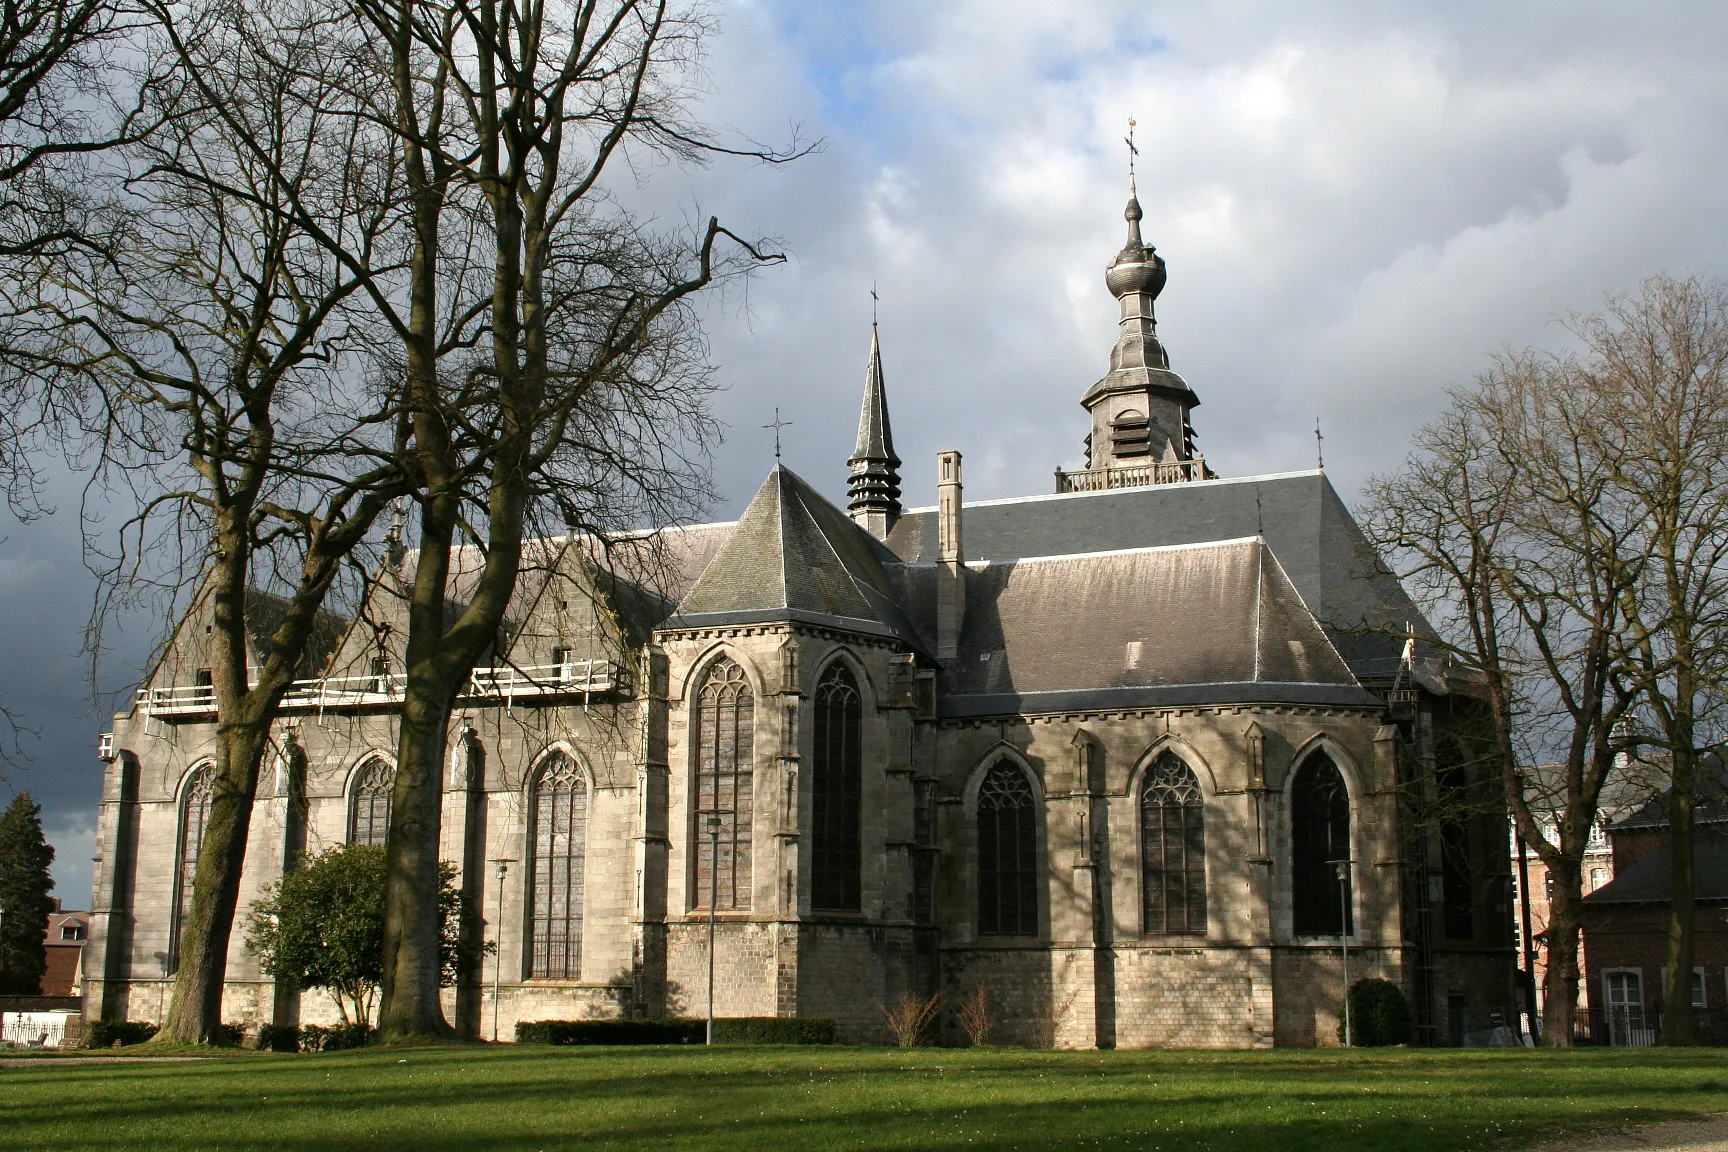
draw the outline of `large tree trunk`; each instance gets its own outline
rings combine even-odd
[[[1547,929],[1548,943],[1547,967],[1544,974],[1542,1046],[1556,1048],[1573,1047],[1580,978],[1579,955],[1579,913],[1580,869],[1576,861],[1560,856],[1551,856],[1545,860],[1552,883]]]

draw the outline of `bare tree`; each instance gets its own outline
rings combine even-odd
[[[449,217],[465,221],[460,275],[427,276],[427,297],[443,282],[482,288],[476,308],[452,307],[472,320],[475,353],[440,363],[409,347],[406,402],[414,436],[403,461],[418,485],[419,537],[409,595],[405,690],[389,852],[385,971],[379,1023],[386,1041],[414,1040],[448,1033],[437,996],[437,909],[428,896],[436,872],[440,814],[439,775],[451,705],[476,663],[497,636],[520,571],[524,540],[538,511],[603,534],[642,512],[684,512],[698,440],[679,438],[705,422],[706,373],[700,336],[686,302],[717,279],[780,259],[710,220],[692,244],[648,230],[608,199],[602,178],[628,145],[690,160],[719,149],[680,117],[704,22],[649,0],[578,0],[526,8],[496,1],[355,0],[376,41],[388,46],[393,102],[388,113],[428,236]],[[462,610],[451,623],[446,613],[459,541],[467,539],[478,558],[465,574]],[[792,155],[749,150],[769,161]]]
[[[126,498],[134,508],[115,539],[94,551],[105,591],[92,628],[96,650],[108,606],[144,595],[179,609],[189,596],[209,601],[215,638],[212,674],[217,730],[214,798],[198,862],[163,1039],[210,1043],[219,1027],[227,956],[258,776],[279,704],[306,661],[326,598],[390,499],[404,488],[396,456],[405,432],[393,376],[368,371],[367,311],[353,308],[364,282],[307,233],[308,218],[360,250],[382,245],[400,212],[385,153],[370,153],[341,91],[320,81],[337,32],[315,7],[277,4],[266,23],[234,5],[212,5],[188,21],[159,23],[146,66],[158,130],[124,149],[114,229],[42,257],[41,337],[27,352],[37,380],[79,396],[95,467],[94,495]],[[249,630],[263,588],[280,596],[258,664],[249,659]]]
[[[1504,357],[1471,391],[1457,393],[1447,413],[1417,433],[1415,449],[1400,471],[1371,480],[1365,491],[1365,528],[1370,538],[1398,569],[1439,630],[1439,642],[1482,674],[1492,764],[1519,836],[1542,858],[1553,881],[1544,998],[1544,1045],[1570,1045],[1578,991],[1578,925],[1582,862],[1605,783],[1621,750],[1619,727],[1635,695],[1616,659],[1628,601],[1642,573],[1635,532],[1612,495],[1613,467],[1600,454],[1594,433],[1601,414],[1570,360],[1526,353]]]
[[[1612,299],[1604,312],[1571,321],[1588,352],[1586,381],[1603,412],[1597,427],[1603,456],[1613,470],[1615,498],[1634,534],[1630,544],[1650,557],[1642,581],[1626,601],[1622,656],[1640,691],[1630,730],[1641,745],[1653,747],[1669,776],[1666,798],[1671,840],[1671,883],[1662,1043],[1695,1044],[1692,1004],[1695,893],[1693,815],[1702,785],[1697,771],[1701,753],[1721,745],[1725,736],[1724,693],[1728,688],[1728,289],[1700,281],[1657,277],[1647,280],[1638,295]]]

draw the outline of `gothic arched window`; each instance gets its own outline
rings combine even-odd
[[[1350,816],[1349,795],[1342,773],[1328,755],[1318,752],[1307,758],[1298,770],[1291,792],[1293,925],[1297,935],[1336,936],[1353,932],[1349,877],[1341,884],[1337,862],[1350,860]]]
[[[584,874],[584,853],[588,808],[588,786],[574,760],[560,751],[547,758],[533,789],[530,875],[532,883],[530,937],[530,978],[574,978],[580,975]]]
[[[729,659],[721,659],[709,669],[699,693],[697,723],[696,904],[706,909],[712,892],[716,909],[748,910],[751,902],[753,768],[753,695],[741,666]],[[710,815],[719,816],[718,860],[715,840],[707,824]]]
[[[194,770],[182,791],[180,831],[177,855],[176,883],[178,888],[170,942],[171,959],[170,968],[177,969],[179,954],[179,941],[188,919],[193,898],[196,870],[212,804],[214,788],[214,766],[207,763]]]
[[[860,910],[861,698],[854,678],[843,664],[832,664],[819,679],[814,698],[814,757],[812,767],[812,907],[828,911],[856,911]]]
[[[1183,760],[1167,750],[1145,772],[1140,793],[1143,884],[1143,931],[1148,934],[1205,934],[1207,927],[1204,818],[1202,795],[1195,774]]]
[[[350,843],[386,846],[392,812],[395,768],[380,757],[372,757],[356,773],[352,793]]]
[[[1036,858],[1036,797],[1023,771],[1011,761],[1001,760],[988,770],[979,790],[977,809],[979,932],[985,935],[1033,936],[1037,934],[1037,890],[1040,872]]]

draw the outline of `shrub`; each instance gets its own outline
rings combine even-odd
[[[298,1052],[300,1048],[301,1029],[297,1026],[291,1025],[264,1024],[260,1026],[258,1049],[277,1052]]]
[[[939,1019],[941,1008],[941,997],[939,991],[924,999],[907,992],[893,1006],[882,1008],[888,1028],[899,1048],[921,1047],[930,1028]]]
[[[747,1017],[743,1018],[717,1018],[714,1024],[714,1039],[717,1044],[824,1045],[834,1043],[835,1021],[830,1017]]]
[[[980,986],[955,1014],[957,1021],[973,1047],[988,1047],[993,1026],[993,1018],[987,990]]]
[[[314,1025],[307,1025],[301,1028],[298,1037],[300,1051],[309,1052],[348,1050],[362,1048],[372,1043],[376,1036],[376,1030],[363,1022],[326,1028]]]
[[[1410,1039],[1411,1015],[1405,995],[1398,985],[1380,978],[1365,978],[1352,986],[1348,994],[1348,1007],[1352,1041],[1355,1046],[1371,1047],[1405,1044]],[[1344,1040],[1344,1022],[1340,1018],[1339,1039]]]
[[[119,1046],[128,1046],[145,1042],[152,1038],[158,1030],[158,1024],[139,1021],[112,1021],[96,1020],[85,1024],[83,1041],[84,1047],[105,1049]]]
[[[700,1044],[705,1040],[705,1020],[671,1019],[633,1019],[554,1020],[533,1022],[519,1022],[516,1026],[516,1039],[518,1043],[563,1045],[623,1045]]]

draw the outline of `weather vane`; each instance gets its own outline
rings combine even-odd
[[[775,418],[772,423],[763,425],[764,429],[773,428],[775,436],[775,456],[778,461],[781,457],[781,446],[780,433],[782,428],[792,426],[794,422],[781,420],[777,406],[775,412]]]
[[[1135,183],[1135,161],[1139,151],[1134,141],[1134,133],[1138,122],[1131,116],[1128,121],[1129,132],[1125,139],[1130,155],[1130,172],[1131,190]]]

